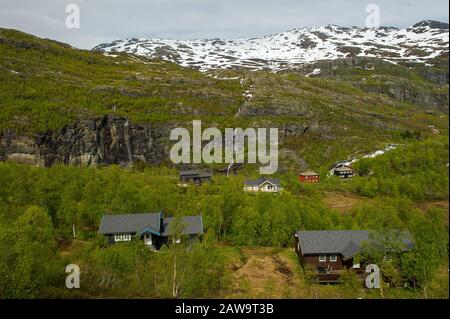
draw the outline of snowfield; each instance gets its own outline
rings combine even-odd
[[[449,52],[449,34],[448,24],[434,21],[426,20],[408,28],[402,29],[387,27],[372,29],[353,27],[341,27],[333,25],[322,27],[313,27],[299,28],[273,35],[257,38],[186,40],[156,39],[127,39],[99,45],[93,49],[110,54],[118,52],[125,52],[152,58],[158,58],[177,63],[182,66],[195,68],[205,71],[212,69],[242,67],[255,70],[260,69],[269,69],[275,71],[291,68],[320,60],[324,60],[344,58],[350,55],[379,58],[392,63],[397,63],[401,61],[409,62],[426,63],[436,57]]]

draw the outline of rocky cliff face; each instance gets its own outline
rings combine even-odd
[[[18,136],[9,130],[0,137],[0,160],[10,160],[46,166],[50,166],[56,163],[83,165],[114,164],[128,165],[138,161],[154,164],[159,164],[166,160],[169,149],[168,140],[170,133],[169,127],[164,125],[133,125],[127,119],[122,117],[105,116],[82,121],[66,126],[59,131],[38,134],[34,139]]]
[[[179,123],[149,124],[133,124],[127,118],[112,116],[103,116],[77,122],[66,126],[58,131],[50,131],[39,134],[33,138],[20,136],[9,130],[0,136],[0,160],[6,160],[43,166],[51,166],[58,163],[69,165],[89,166],[115,164],[126,166],[139,162],[155,165],[166,163],[170,165],[170,149],[174,142],[170,140],[170,133],[173,128],[180,126],[190,128]],[[309,131],[318,132],[322,129],[325,133],[325,128],[319,128],[317,120],[307,124],[284,124],[278,127],[280,141],[288,137],[304,135]]]

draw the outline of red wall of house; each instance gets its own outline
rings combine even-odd
[[[320,177],[319,175],[305,176],[301,175],[300,174],[299,179],[302,183],[318,183],[320,181]]]

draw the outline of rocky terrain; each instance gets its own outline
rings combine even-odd
[[[59,130],[39,133],[32,137],[19,136],[12,130],[5,130],[0,139],[0,160],[6,160],[48,167],[58,163],[69,165],[89,166],[115,164],[127,166],[140,162],[154,165],[169,164],[170,147],[171,143],[169,139],[171,129],[180,124],[175,122],[158,124],[135,124],[125,117],[109,116],[102,116],[80,121],[65,126]],[[279,138],[283,139],[290,136],[300,136],[310,129],[314,131],[318,131],[318,125],[309,127],[308,125],[292,124],[290,125],[282,125],[279,129]],[[187,127],[190,123],[184,123]]]
[[[165,126],[141,125],[132,125],[127,118],[119,117],[104,116],[78,122],[68,125],[57,131],[49,131],[37,135],[33,138],[26,138],[17,136],[11,131],[5,132],[0,141],[0,160],[11,160],[44,166],[49,166],[58,163],[87,166],[105,164],[120,164],[126,166],[141,161],[155,165],[160,164],[167,159],[168,153],[164,146],[168,144],[167,138],[171,132]]]

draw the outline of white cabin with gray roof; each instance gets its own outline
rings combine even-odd
[[[107,237],[110,244],[121,242],[131,241],[134,238],[138,238],[144,241],[146,245],[155,249],[159,249],[164,244],[170,241],[177,243],[184,239],[191,241],[200,240],[203,233],[203,225],[202,216],[184,216],[179,218],[171,217],[164,217],[163,212],[156,213],[143,213],[115,215],[103,215],[99,229],[99,233]]]
[[[263,192],[274,193],[278,192],[282,190],[279,179],[263,178],[258,178],[260,179],[252,180],[246,180],[244,186],[244,191],[251,192]]]

